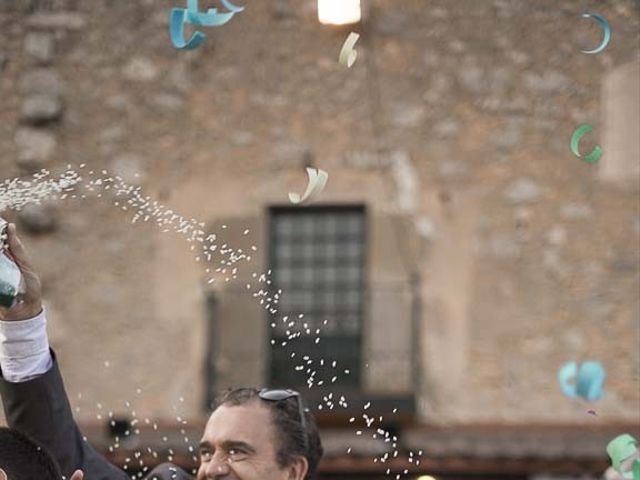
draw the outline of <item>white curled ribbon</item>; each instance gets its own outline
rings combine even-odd
[[[360,35],[356,33],[351,32],[345,41],[341,49],[339,56],[339,63],[348,67],[349,68],[354,64],[357,58],[358,54],[356,50],[354,50],[355,43],[358,41]]]
[[[292,204],[302,204],[310,202],[322,192],[325,187],[328,180],[328,173],[320,169],[310,168],[306,168],[309,179],[307,187],[301,198],[299,194],[292,192],[289,193],[289,199]]]

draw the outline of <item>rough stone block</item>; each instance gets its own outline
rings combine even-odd
[[[21,108],[21,120],[27,124],[36,125],[59,120],[62,116],[63,110],[63,104],[59,97],[53,95],[43,94],[35,94],[26,98],[23,102]]]
[[[17,162],[20,167],[29,171],[36,171],[46,167],[48,165],[54,154],[57,146],[57,142],[55,136],[48,132],[43,130],[26,127],[19,129],[16,133],[14,140],[18,151],[17,156]]]
[[[53,70],[48,68],[37,68],[26,73],[22,76],[19,82],[19,90],[23,95],[38,94],[43,94],[61,96],[64,92],[64,85],[62,80],[58,74]]]
[[[29,16],[26,22],[27,26],[35,29],[56,30],[62,30],[75,31],[83,29],[86,24],[84,16],[78,13],[66,12],[61,12],[57,13],[39,13]]]
[[[534,202],[538,200],[541,194],[541,188],[537,183],[530,179],[521,177],[512,182],[507,189],[504,194],[507,201],[512,204],[518,204]]]
[[[54,38],[50,33],[38,32],[33,32],[26,35],[24,42],[24,50],[27,55],[29,55],[39,63],[44,64],[48,64],[52,61],[54,56],[55,42]]]

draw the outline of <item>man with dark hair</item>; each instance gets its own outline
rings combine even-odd
[[[84,441],[72,414],[54,351],[49,346],[46,331],[46,313],[43,307],[40,281],[33,268],[29,257],[17,235],[14,224],[10,224],[8,231],[9,248],[24,278],[27,290],[19,303],[8,309],[0,306],[0,394],[9,425],[37,440],[51,452],[66,476],[80,468],[88,480],[129,480],[129,476],[109,463]],[[310,413],[306,412],[300,394],[291,390],[248,389],[229,390],[219,398],[205,428],[199,447],[201,464],[197,472],[197,480],[316,480],[318,466],[323,450],[315,421]],[[147,480],[188,480],[193,477],[168,462],[156,468],[147,476]],[[81,475],[70,480],[83,480]]]
[[[317,427],[311,416],[305,412],[300,395],[292,390],[278,390],[241,388],[227,391],[218,398],[205,429],[200,446],[201,467],[198,473],[198,480],[207,478],[237,478],[245,480],[271,479],[312,480],[316,478],[317,469],[323,450]],[[263,425],[272,425],[264,430]]]
[[[3,427],[0,427],[0,480],[60,480],[62,476],[59,466],[48,451],[25,435],[16,430]],[[83,475],[77,470],[70,480],[81,480]]]

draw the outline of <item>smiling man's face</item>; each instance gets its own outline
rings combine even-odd
[[[213,412],[207,423],[199,448],[201,465],[198,471],[197,480],[303,480],[308,468],[306,459],[298,458],[292,465],[281,468],[276,461],[276,453],[278,446],[277,437],[270,410],[259,401],[253,401],[238,406],[222,405]]]

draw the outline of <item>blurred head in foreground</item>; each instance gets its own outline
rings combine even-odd
[[[293,390],[273,390],[249,388],[241,388],[226,391],[217,399],[201,440],[199,450],[201,463],[196,480],[313,480],[317,478],[317,469],[323,450],[315,421],[311,414],[305,411],[301,396]]]
[[[24,434],[12,429],[0,427],[0,480],[29,480],[33,479],[50,480],[60,480],[62,475],[58,466],[50,454]]]

